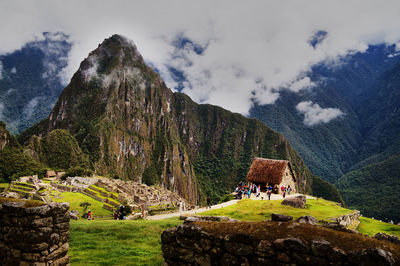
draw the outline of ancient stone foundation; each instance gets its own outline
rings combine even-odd
[[[53,203],[35,207],[25,207],[25,204],[30,205],[24,201],[18,202],[7,202],[0,205],[0,265],[69,265],[69,256],[68,254],[70,233],[69,232],[69,222],[70,218],[68,213],[69,203]]]
[[[165,265],[399,265],[400,246],[386,243],[365,236],[336,231],[319,226],[292,222],[268,222],[256,223],[234,222],[187,222],[175,228],[165,230],[162,234],[162,248]]]

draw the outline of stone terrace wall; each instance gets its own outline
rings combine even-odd
[[[69,228],[69,222],[70,218],[68,213],[69,203],[53,203],[36,207],[26,208],[22,206],[26,203],[23,201],[19,202],[7,202],[0,205],[0,265],[69,265],[69,255],[67,254],[69,247],[68,241],[70,237]]]
[[[399,261],[395,261],[396,258],[390,253],[378,247],[369,248],[353,251],[345,251],[333,245],[329,242],[323,239],[317,239],[310,241],[286,235],[285,237],[272,240],[261,239],[245,233],[221,234],[216,235],[208,232],[197,226],[196,223],[187,223],[174,228],[165,230],[162,234],[162,248],[165,265],[399,265]]]

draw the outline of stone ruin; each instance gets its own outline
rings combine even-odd
[[[127,202],[127,204],[132,206],[134,209],[139,208],[143,205],[148,206],[160,205],[164,205],[179,206],[181,202],[185,203],[185,200],[178,196],[178,194],[170,191],[162,187],[149,186],[136,182],[130,181],[126,181],[115,179],[101,178],[103,179],[98,179],[97,185],[106,189],[109,191],[118,193],[118,200],[121,202]]]
[[[0,265],[55,265],[69,265],[69,255],[68,255],[70,232],[69,231],[69,221],[70,219],[68,211],[69,207],[69,203],[54,203],[31,207],[24,207],[30,202],[21,200],[19,201],[11,201],[0,204]]]
[[[17,181],[13,181],[10,187],[0,194],[3,197],[22,199],[20,198],[33,199],[48,202],[52,201],[51,197],[45,193],[48,187],[61,192],[79,192],[91,197],[104,203],[103,207],[111,211],[116,210],[121,203],[129,205],[132,210],[138,210],[144,207],[147,211],[150,207],[152,212],[161,213],[188,209],[186,200],[182,198],[176,193],[168,190],[162,187],[153,186],[149,186],[137,182],[106,178],[70,177],[62,181],[58,181],[54,178],[44,178],[51,183],[45,183],[36,176],[30,176],[26,177],[22,177]],[[101,191],[92,186],[96,185],[107,190],[107,192]],[[109,198],[106,199],[96,196],[93,190],[97,191],[101,196]],[[118,193],[117,198],[112,192]]]
[[[385,242],[363,235],[329,229],[322,226],[293,221],[281,222],[266,221],[262,222],[250,222],[228,221],[221,219],[217,221],[202,220],[197,217],[194,219],[187,218],[183,224],[177,227],[165,230],[161,235],[164,265],[400,265],[400,245],[390,241]]]

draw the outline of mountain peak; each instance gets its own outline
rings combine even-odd
[[[147,67],[142,57],[133,41],[121,35],[115,34],[108,38],[107,38],[93,51],[89,55],[81,64],[79,70],[83,77],[84,81],[89,82],[95,80],[99,80],[103,81],[109,79],[106,77],[122,71],[129,71],[129,69],[140,67],[140,68]]]

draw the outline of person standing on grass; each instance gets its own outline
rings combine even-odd
[[[90,208],[87,215],[88,216],[88,220],[92,220],[92,216]]]
[[[272,199],[271,198],[272,190],[268,190],[267,192],[268,200]]]
[[[207,198],[207,205],[206,209],[212,208],[211,207],[211,199],[209,195]]]

